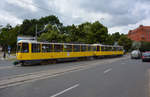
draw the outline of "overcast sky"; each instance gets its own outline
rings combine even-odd
[[[124,33],[128,33],[128,29],[133,29],[137,27],[141,24],[146,25],[150,25],[150,1],[148,0],[1,0],[0,7],[0,25],[5,25],[8,23],[14,26],[17,24],[21,24],[24,19],[28,19],[39,18],[43,16],[54,15],[56,15],[64,25],[79,24],[88,21],[90,22],[99,21],[103,24],[108,27],[109,31],[109,33],[119,32]]]

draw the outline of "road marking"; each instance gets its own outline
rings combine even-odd
[[[79,86],[79,84],[77,84],[73,86],[62,91],[58,93],[51,96],[49,97],[56,97],[66,92],[75,88]]]
[[[110,68],[106,70],[105,69],[104,74],[105,74],[111,71],[113,69],[111,68]]]
[[[75,72],[88,69],[98,66],[105,65],[102,63],[106,62],[107,64],[108,60],[103,60],[105,61],[99,61],[92,64],[87,65],[85,64],[80,65],[76,66],[68,66],[64,68],[61,68],[49,70],[44,70],[39,72],[35,72],[23,74],[19,75],[11,76],[5,78],[1,80],[0,81],[0,89],[3,88],[14,86],[19,85],[26,83],[33,82],[39,80],[47,79],[47,78],[59,76],[73,72]],[[117,58],[115,59],[110,59],[109,62],[115,62],[122,59],[127,59],[125,58]],[[105,70],[106,73],[110,71],[108,71],[106,72]]]

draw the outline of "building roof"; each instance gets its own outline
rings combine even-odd
[[[140,30],[150,30],[150,26],[145,26],[141,25],[137,28],[132,30],[130,30],[128,34],[130,34],[134,32],[136,32]]]
[[[130,40],[139,41],[146,41],[150,42],[150,26],[146,26],[140,25],[138,28],[131,30],[128,32],[128,38],[132,39]]]

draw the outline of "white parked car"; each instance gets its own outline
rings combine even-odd
[[[133,50],[131,53],[131,59],[137,59],[141,58],[141,52],[138,50]]]

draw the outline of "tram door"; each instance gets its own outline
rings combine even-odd
[[[31,50],[32,54],[31,58],[34,59],[41,59],[41,53],[40,55],[41,51],[41,45],[37,43],[32,43],[31,49],[32,48]]]

